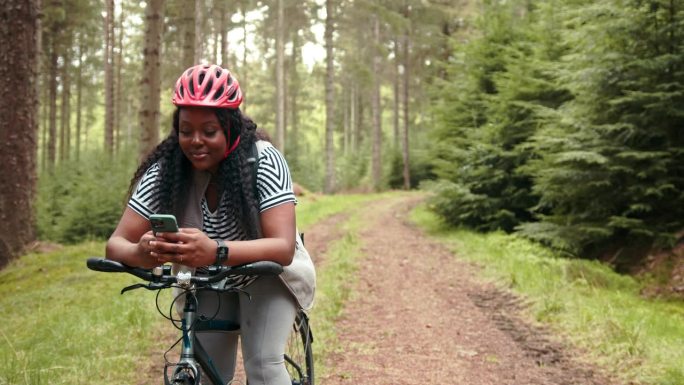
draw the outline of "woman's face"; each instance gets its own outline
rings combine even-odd
[[[227,145],[227,140],[213,109],[200,107],[181,107],[179,115],[179,130],[178,134],[180,147],[185,155],[190,161],[195,169],[208,171],[215,173],[218,169],[220,162],[223,160]]]

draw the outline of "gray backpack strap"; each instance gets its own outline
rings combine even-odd
[[[254,196],[258,199],[257,180],[257,176],[259,161],[259,149],[257,145],[257,141],[255,141],[252,146],[249,159],[247,157],[247,162],[251,164],[252,170],[252,178]]]

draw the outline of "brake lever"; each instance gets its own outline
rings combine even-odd
[[[165,283],[151,283],[147,284],[140,283],[132,285],[126,287],[122,289],[121,294],[123,294],[128,291],[144,288],[148,290],[153,291],[163,289],[170,287],[170,285]]]
[[[125,287],[122,289],[120,294],[123,295],[125,292],[138,289],[140,288],[147,287],[147,285],[141,283],[137,283],[139,284],[136,284]]]

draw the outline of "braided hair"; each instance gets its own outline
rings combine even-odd
[[[254,187],[255,183],[252,163],[248,159],[251,155],[251,150],[255,141],[266,137],[253,121],[238,109],[215,108],[214,111],[226,138],[236,138],[240,135],[240,142],[236,149],[221,161],[217,173],[219,179],[218,190],[220,201],[229,215],[234,217],[249,239],[258,238],[258,201]],[[192,184],[192,165],[180,148],[178,137],[179,129],[179,114],[182,107],[178,107],[173,116],[173,129],[165,139],[142,161],[131,180],[128,193],[129,199],[140,179],[153,164],[158,163],[161,171],[158,176],[160,212],[165,213],[181,214],[189,195],[189,190]]]

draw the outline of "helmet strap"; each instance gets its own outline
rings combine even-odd
[[[226,159],[230,153],[234,151],[237,147],[240,141],[240,136],[238,136],[232,145],[233,146],[229,146],[227,145],[224,155],[223,159]]]

